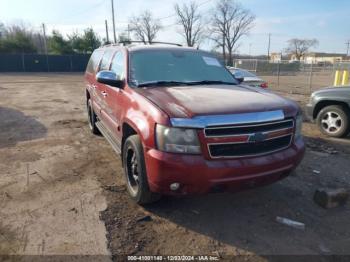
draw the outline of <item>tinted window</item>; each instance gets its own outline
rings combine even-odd
[[[94,73],[95,69],[96,69],[98,64],[99,64],[101,57],[103,53],[103,51],[101,50],[95,50],[91,56],[88,64],[87,67],[86,71],[90,73]]]
[[[115,72],[116,74],[119,79],[124,79],[125,75],[124,68],[124,57],[122,52],[117,52],[114,57],[112,61],[111,67],[111,71]]]
[[[99,71],[104,70],[109,70],[109,68],[110,62],[115,50],[106,50],[104,54],[101,62]]]
[[[177,81],[181,82],[202,81],[221,81],[237,83],[234,78],[219,61],[217,58],[208,53],[195,50],[141,50],[130,53],[130,81],[136,85],[150,81]]]

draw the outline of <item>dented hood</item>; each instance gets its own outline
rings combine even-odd
[[[201,115],[216,115],[268,111],[282,109],[286,117],[295,115],[298,110],[298,106],[290,100],[281,97],[267,90],[252,87],[228,85],[198,85],[194,86],[157,87],[135,89],[141,94],[158,106],[171,117],[180,118],[190,118]]]

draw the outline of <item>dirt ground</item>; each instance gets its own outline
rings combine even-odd
[[[270,88],[281,91],[285,93],[297,94],[308,95],[314,91],[324,87],[328,87],[332,85],[334,78],[334,74],[333,70],[327,70],[329,71],[313,72],[312,74],[309,72],[301,72],[292,74],[282,73],[279,77],[275,74],[271,73],[267,75],[258,75],[263,79],[268,82]]]
[[[314,125],[306,122],[303,130],[307,146],[305,158],[293,175],[273,185],[234,194],[225,193],[183,198],[164,197],[159,203],[144,208],[136,205],[127,197],[120,160],[103,138],[89,133],[86,119],[83,77],[79,74],[0,74],[0,255],[12,254],[25,255],[98,254],[116,260],[122,255],[201,255],[205,254],[226,257],[230,255],[251,255],[256,261],[270,255],[312,255],[327,254],[350,255],[350,205],[328,210],[316,205],[312,199],[315,190],[322,187],[333,188],[350,188],[350,139],[330,139],[322,136]],[[276,216],[286,217],[306,224],[305,230],[299,230],[277,223]],[[305,106],[307,96],[285,94]]]

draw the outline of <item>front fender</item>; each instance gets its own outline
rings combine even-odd
[[[165,125],[169,124],[169,117],[161,110],[156,106],[151,103],[151,102],[141,95],[134,92],[131,94],[129,94],[130,107],[124,112],[122,120],[123,125],[126,123],[132,127],[136,131],[140,137],[145,149],[147,150],[150,148],[155,148],[155,127],[157,123]]]

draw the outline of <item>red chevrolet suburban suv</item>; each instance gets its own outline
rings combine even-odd
[[[95,134],[101,133],[122,158],[128,193],[138,204],[145,204],[158,200],[162,194],[175,195],[182,195],[223,191],[234,191],[271,183],[287,176],[302,160],[305,149],[301,131],[302,120],[300,108],[293,102],[266,90],[241,84],[213,54],[204,51],[177,46],[155,44],[149,45],[129,44],[104,46],[94,51],[87,66],[85,77],[87,85],[86,98],[90,130]]]

